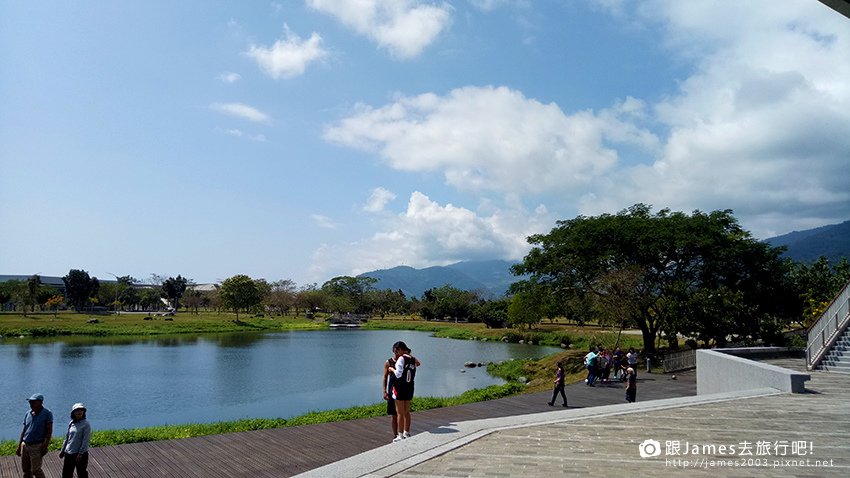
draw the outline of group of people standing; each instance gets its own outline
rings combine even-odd
[[[419,360],[411,355],[412,351],[402,340],[393,344],[392,351],[393,355],[384,363],[383,372],[383,397],[387,402],[387,413],[392,416],[391,424],[394,437],[392,441],[397,442],[410,437],[410,426],[411,422],[410,403],[414,394],[414,382],[416,371],[420,364]]]
[[[16,455],[21,457],[21,465],[24,478],[45,478],[42,468],[43,458],[47,453],[53,432],[53,415],[51,411],[43,406],[44,396],[37,392],[28,398],[30,408],[24,416],[23,426],[16,451]],[[58,457],[63,460],[62,473],[62,478],[72,478],[75,470],[79,478],[87,478],[88,455],[91,433],[91,426],[86,417],[87,407],[82,403],[76,403],[71,407],[70,420]]]
[[[588,372],[585,382],[589,387],[594,387],[597,381],[609,382],[613,371],[613,380],[617,381],[626,382],[626,402],[636,402],[636,373],[638,361],[638,352],[632,347],[625,354],[618,345],[613,352],[607,350],[601,345],[591,347],[584,359],[584,364]]]

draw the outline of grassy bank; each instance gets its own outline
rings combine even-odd
[[[250,317],[242,313],[237,320],[236,314],[228,313],[204,312],[197,314],[185,312],[179,313],[173,317],[159,317],[136,313],[123,313],[119,315],[91,315],[83,313],[66,312],[58,314],[29,314],[25,318],[22,314],[4,313],[0,314],[0,335],[7,337],[49,337],[72,336],[139,336],[218,333],[229,333],[255,331],[309,330],[326,328],[325,322],[292,317]]]
[[[372,405],[352,407],[343,409],[315,412],[288,419],[249,419],[203,424],[168,425],[133,429],[109,430],[96,430],[92,432],[91,446],[96,447],[201,436],[218,434],[316,424],[382,416],[386,416],[386,406],[384,402]],[[415,411],[459,405],[501,398],[521,392],[525,387],[516,383],[503,384],[468,391],[456,397],[415,397],[410,408]],[[13,440],[0,441],[0,455],[14,455],[17,442]],[[58,451],[61,446],[62,437],[54,437],[49,450]]]
[[[642,349],[642,340],[640,336],[622,334],[618,336],[617,331],[594,326],[585,326],[581,327],[559,323],[540,323],[533,330],[523,329],[497,329],[487,328],[484,324],[473,323],[432,322],[394,317],[386,319],[374,319],[365,324],[364,328],[376,330],[411,330],[431,332],[437,337],[465,340],[497,341],[568,348],[587,351],[591,344],[601,344],[612,348],[616,342],[623,348],[633,347]]]

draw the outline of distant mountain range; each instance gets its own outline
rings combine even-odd
[[[773,246],[787,246],[786,256],[800,262],[810,263],[815,261],[821,256],[825,256],[833,263],[838,261],[843,257],[850,257],[850,220],[839,224],[829,225],[802,231],[797,231],[767,239],[766,242]]]
[[[412,296],[421,297],[427,289],[442,287],[448,284],[458,289],[471,291],[478,290],[494,297],[499,297],[505,294],[510,285],[521,279],[511,274],[510,269],[514,262],[499,260],[469,261],[460,262],[446,266],[439,266],[417,269],[407,266],[400,266],[389,269],[378,270],[361,274],[357,277],[371,277],[379,280],[373,287],[380,289],[402,290],[408,298]]]
[[[462,290],[479,290],[493,297],[502,297],[512,284],[522,279],[511,274],[510,269],[514,262],[499,260],[465,261],[446,266],[441,266],[418,269],[407,266],[402,266],[364,273],[359,276],[377,278],[376,289],[402,290],[408,297],[421,297],[426,290],[449,285]],[[772,246],[787,246],[785,256],[801,262],[811,263],[823,255],[833,262],[837,262],[843,257],[850,257],[850,220],[840,224],[825,226],[809,230],[793,232],[764,240]]]

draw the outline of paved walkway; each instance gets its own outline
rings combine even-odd
[[[432,477],[532,477],[602,475],[667,477],[672,476],[809,476],[850,476],[850,399],[850,375],[811,372],[812,377],[805,394],[783,394],[771,389],[646,402],[633,405],[619,405],[453,424],[459,435],[455,440],[441,440],[430,432],[401,443],[402,447],[386,446],[310,472],[304,476]],[[788,368],[805,370],[803,359],[787,359],[768,362]],[[641,458],[639,450],[642,443],[650,443],[645,452],[658,451],[658,456]]]
[[[204,478],[229,477],[285,477],[308,471],[377,449],[390,442],[392,437],[388,417],[288,428],[97,448],[91,451],[89,470],[92,476],[116,478],[129,477],[162,477],[183,476]],[[564,408],[547,406],[551,391],[453,407],[415,412],[412,419],[414,436],[451,438],[456,435],[454,423],[497,419],[514,416],[525,417],[545,416]],[[687,372],[672,380],[670,376],[640,373],[638,400],[653,400],[674,397],[693,396],[696,392],[695,373]],[[569,411],[580,411],[624,402],[623,384],[611,383],[592,388],[580,383],[568,386]],[[0,457],[0,477],[20,477],[18,457]],[[56,452],[50,452],[45,459],[45,469],[49,477],[60,477],[60,463]],[[389,452],[396,453],[404,448],[396,447]],[[91,417],[95,427],[97,418]]]

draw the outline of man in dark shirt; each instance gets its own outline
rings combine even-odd
[[[51,411],[43,406],[44,395],[38,393],[31,396],[28,400],[30,407],[23,420],[23,427],[16,453],[21,459],[23,474],[23,478],[44,478],[45,474],[42,470],[42,460],[47,451],[52,437],[53,423],[53,416]]]

